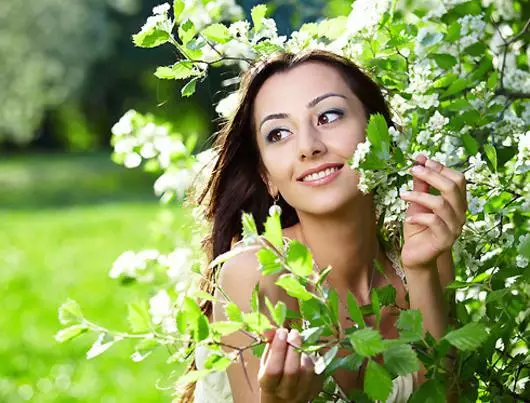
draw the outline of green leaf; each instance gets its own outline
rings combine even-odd
[[[497,171],[498,165],[497,153],[495,148],[493,145],[489,144],[485,144],[484,146],[484,150],[487,157],[491,163],[495,172]]]
[[[135,353],[132,354],[131,358],[134,362],[138,362],[142,361],[150,355],[154,350],[160,346],[160,345],[156,339],[141,339],[135,346]]]
[[[371,303],[372,309],[376,319],[376,328],[379,328],[380,323],[381,319],[381,308],[379,300],[378,293],[376,289],[373,289],[371,293]]]
[[[464,133],[461,137],[464,147],[468,153],[470,155],[474,156],[478,153],[479,149],[479,145],[477,141],[470,135],[468,133]]]
[[[178,29],[178,33],[179,37],[183,44],[184,45],[191,41],[197,32],[195,26],[191,20],[187,19],[184,23],[180,25]]]
[[[459,329],[449,332],[443,338],[460,350],[471,351],[476,349],[485,341],[488,336],[485,326],[481,323],[475,322],[471,322]]]
[[[160,79],[183,79],[188,78],[197,74],[193,69],[193,64],[189,61],[181,61],[169,67],[165,66],[158,67],[155,73],[155,76]]]
[[[310,251],[308,247],[298,241],[294,240],[289,242],[287,253],[287,263],[294,274],[304,278],[308,276],[312,273],[313,269],[313,259]]]
[[[250,304],[253,311],[257,312],[261,310],[260,307],[260,293],[259,282],[257,282],[253,289],[251,296],[251,300]]]
[[[124,338],[115,336],[105,332],[99,334],[98,338],[86,354],[86,359],[91,359],[101,354],[107,350],[111,347],[117,342]]]
[[[230,32],[226,26],[220,23],[215,23],[205,28],[202,33],[205,37],[215,42],[222,44],[228,42],[231,38]]]
[[[175,21],[179,21],[178,20],[185,8],[185,4],[184,0],[174,0],[173,4],[173,8],[174,16]]]
[[[281,223],[279,215],[275,214],[267,217],[265,224],[265,230],[264,234],[263,234],[268,241],[279,250],[282,250],[283,246],[283,237]]]
[[[274,319],[276,323],[277,323],[279,327],[282,327],[285,321],[287,314],[287,308],[285,303],[281,301],[279,301],[276,305],[274,309]]]
[[[420,388],[409,398],[409,403],[446,403],[446,397],[443,388],[440,383],[435,380],[429,380],[420,386]]]
[[[254,218],[251,214],[243,212],[242,215],[241,219],[242,225],[242,235],[243,239],[253,239],[257,237],[258,236],[258,232],[256,224]]]
[[[416,309],[409,309],[409,310],[400,311],[400,315],[398,321],[397,326],[400,331],[400,340],[410,342],[420,341],[423,337],[422,319],[422,315],[420,311]]]
[[[83,321],[83,315],[80,307],[78,303],[71,299],[69,299],[61,305],[58,311],[58,315],[60,323],[64,325],[77,324]]]
[[[380,302],[380,306],[385,306],[394,305],[396,300],[396,289],[390,284],[380,288],[377,288],[377,292]]]
[[[335,18],[327,19],[318,24],[318,30],[317,35],[320,37],[324,37],[329,39],[334,40],[338,38],[345,32],[347,24],[347,16],[340,16]]]
[[[416,354],[410,345],[406,344],[402,344],[398,345],[394,345],[384,351],[383,355],[384,357],[384,365],[389,371],[395,375],[404,375],[418,371],[420,367]]]
[[[193,78],[187,83],[185,85],[181,90],[181,95],[184,97],[188,97],[194,94],[196,90],[196,85],[199,78],[195,77],[196,78]]]
[[[438,66],[446,70],[449,70],[457,64],[457,59],[453,56],[449,54],[443,53],[437,53],[430,56],[434,59]]]
[[[78,324],[76,325],[70,326],[61,330],[55,334],[55,340],[60,343],[62,343],[72,339],[82,334],[83,333],[87,332],[88,328],[83,324]]]
[[[226,370],[231,364],[232,360],[224,355],[216,352],[208,355],[208,357],[204,363],[204,368],[209,370],[213,370],[217,372],[221,372]]]
[[[385,119],[380,113],[371,115],[366,131],[369,140],[377,157],[382,160],[387,160],[390,156],[390,141],[391,141],[387,123]]]
[[[364,317],[361,311],[356,299],[353,295],[351,291],[348,291],[347,298],[347,303],[349,314],[352,320],[361,328],[365,328],[366,326],[364,319]]]
[[[352,345],[355,351],[359,354],[365,357],[370,357],[378,354],[384,351],[385,347],[382,340],[381,335],[378,331],[370,328],[365,328],[356,331],[352,333],[349,337]]]
[[[457,22],[456,21],[452,23],[451,24],[448,29],[444,39],[445,41],[450,43],[455,42],[461,37],[461,25]]]
[[[225,306],[225,311],[226,317],[230,319],[232,321],[238,322],[242,322],[243,318],[242,313],[240,309],[235,303],[231,302]]]
[[[365,358],[359,355],[352,352],[345,356],[341,357],[336,357],[332,362],[326,369],[326,373],[330,375],[340,368],[343,368],[351,372],[357,372],[360,368]]]
[[[292,274],[282,274],[275,284],[282,288],[286,291],[289,296],[306,301],[312,299],[312,294],[306,290],[306,288],[302,285],[300,283]]]
[[[270,322],[266,316],[260,312],[252,312],[243,314],[243,319],[245,323],[249,328],[250,332],[255,332],[261,334],[267,330],[273,328]]]
[[[487,83],[488,89],[493,90],[496,88],[498,81],[499,77],[499,73],[497,71],[493,71],[488,78]]]
[[[140,32],[132,36],[135,46],[143,48],[153,48],[161,45],[169,41],[170,37],[168,32],[160,28],[158,24],[153,25],[153,24],[146,23],[142,28]]]
[[[130,328],[133,333],[141,333],[150,330],[151,324],[150,316],[148,306],[146,301],[138,301],[128,305],[128,313],[127,320]]]
[[[335,357],[339,349],[339,345],[335,345],[330,349],[322,356],[319,356],[315,363],[315,365],[314,370],[315,374],[319,375],[325,371],[325,370]]]
[[[218,321],[211,324],[210,325],[210,329],[214,332],[220,334],[221,336],[225,336],[233,333],[239,330],[243,327],[243,323],[241,322],[227,321]]]
[[[260,30],[262,26],[262,21],[267,11],[267,7],[265,4],[261,4],[252,8],[251,13],[251,17],[254,25],[254,29],[256,32]]]
[[[311,328],[304,329],[301,333],[302,339],[304,344],[308,345],[312,345],[316,343],[324,331],[322,327],[309,327]]]
[[[366,370],[364,380],[364,391],[371,399],[375,400],[386,401],[392,390],[392,380],[389,374],[382,366],[371,360],[369,360]]]
[[[339,297],[337,291],[334,289],[329,289],[327,299],[326,301],[330,312],[331,317],[330,318],[333,323],[335,323],[339,321]]]
[[[282,271],[283,267],[275,253],[271,250],[266,248],[262,248],[256,253],[259,263],[259,269],[262,274],[266,276],[278,273]]]
[[[521,242],[518,249],[519,249],[519,254],[520,254],[525,257],[530,259],[530,237],[528,237],[522,242]]]
[[[442,97],[447,97],[458,94],[461,92],[470,85],[470,81],[464,78],[459,78],[454,81],[453,81],[449,87],[446,91],[442,93]]]

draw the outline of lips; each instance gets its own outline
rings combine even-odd
[[[324,177],[328,175],[341,169],[345,165],[342,163],[326,163],[311,169],[304,171],[301,175],[297,177],[297,181],[303,181],[311,180],[316,180]]]

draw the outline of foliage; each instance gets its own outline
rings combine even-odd
[[[351,167],[363,174],[358,188],[364,192],[374,191],[382,234],[388,244],[399,245],[406,204],[397,195],[412,188],[408,172],[416,155],[422,153],[466,174],[469,208],[465,229],[453,248],[458,279],[448,287],[456,292],[456,325],[439,341],[422,332],[422,317],[416,310],[402,311],[398,320],[399,340],[382,340],[377,328],[366,327],[363,315],[377,314],[382,306],[395,305],[390,293],[374,289],[371,305],[358,307],[354,297],[348,298],[348,309],[358,325],[344,330],[336,319],[336,292],[323,286],[306,246],[295,243],[283,244],[278,216],[269,216],[264,234],[258,234],[252,217],[243,215],[244,239],[247,244],[258,243],[262,248],[258,254],[264,275],[282,272],[277,284],[298,300],[302,309],[298,317],[306,322],[303,350],[318,354],[318,369],[329,376],[339,367],[356,368],[367,361],[363,399],[384,400],[390,391],[392,376],[413,373],[421,362],[427,370],[427,382],[415,392],[411,401],[443,401],[444,386],[454,386],[464,401],[486,401],[508,398],[529,400],[530,377],[528,357],[530,276],[529,194],[530,190],[530,87],[528,25],[522,15],[523,3],[518,1],[355,1],[348,15],[305,24],[288,38],[279,35],[263,4],[252,9],[251,21],[238,21],[226,26],[220,16],[212,12],[207,22],[194,20],[180,0],[159,7],[133,39],[138,47],[174,46],[179,55],[174,64],[157,68],[156,77],[186,81],[182,96],[189,97],[214,67],[236,63],[245,70],[260,59],[282,50],[294,52],[317,48],[327,49],[353,59],[383,87],[398,127],[387,127],[381,116],[373,116],[368,124],[367,139],[352,156]],[[270,302],[261,307],[255,298],[251,312],[243,312],[222,294],[229,322],[208,323],[198,304],[202,298],[211,298],[192,286],[184,289],[166,281],[154,283],[154,295],[147,305],[131,307],[131,333],[117,332],[99,327],[83,317],[69,325],[72,337],[82,328],[97,332],[96,352],[124,338],[139,339],[135,329],[146,329],[136,346],[138,359],[160,345],[172,347],[170,362],[186,362],[198,346],[206,346],[213,352],[204,369],[181,377],[174,388],[176,396],[184,383],[227,368],[244,348],[261,346],[264,342],[260,335],[265,328],[297,316]],[[241,328],[254,338],[252,346],[239,346],[229,353],[220,348],[220,337]],[[177,259],[179,270],[185,270],[191,278],[200,278],[200,247],[196,242],[189,252],[196,259]],[[128,279],[144,279],[147,257],[132,259],[125,272]],[[174,166],[180,170],[185,159],[202,173],[216,155],[210,152],[201,162],[189,154],[179,156]],[[239,96],[237,91],[217,106],[220,116],[229,117]],[[127,132],[135,138],[138,149],[153,142],[132,129]],[[336,358],[337,346],[351,351],[351,361]],[[216,258],[211,265],[219,265],[236,254],[237,250]],[[449,354],[456,368],[447,374],[444,359]],[[171,271],[158,261],[152,270],[158,274]],[[385,359],[382,365],[373,358],[381,353]],[[121,131],[114,129],[115,139],[120,140]],[[324,389],[334,395],[333,383]],[[206,9],[202,1],[191,6]],[[173,168],[158,165],[162,172]],[[195,217],[202,217],[199,205]],[[331,336],[325,343],[320,337]]]

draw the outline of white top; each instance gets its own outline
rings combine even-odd
[[[233,399],[228,377],[226,371],[211,373],[197,382],[195,392],[194,403],[233,403]],[[406,403],[408,399],[413,393],[414,380],[415,374],[408,374],[405,376],[399,376],[393,379],[393,391],[385,403]],[[401,266],[399,258],[396,252],[392,251],[388,251],[387,256],[391,261],[396,272],[403,282],[406,288],[405,273]],[[209,349],[204,346],[198,346],[195,352],[196,365],[198,370],[204,369],[204,365],[209,353]],[[343,396],[345,395],[337,384],[337,391]],[[344,403],[344,399],[338,401]]]

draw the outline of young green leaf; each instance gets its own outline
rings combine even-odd
[[[100,334],[95,342],[86,354],[86,358],[91,359],[101,354],[107,350],[113,345],[117,342],[122,340],[124,338],[120,337],[114,336],[108,333],[100,333]]]
[[[421,312],[416,309],[407,310],[401,311],[398,321],[397,326],[400,332],[400,340],[408,342],[413,342],[421,340],[423,338],[422,317]]]
[[[282,250],[283,246],[283,237],[281,223],[279,215],[275,214],[267,217],[265,224],[265,230],[264,235],[267,240],[279,250]]]
[[[264,276],[276,274],[280,272],[284,269],[278,258],[275,253],[271,250],[266,248],[261,248],[256,254],[259,264],[259,269]]]
[[[183,44],[184,45],[191,41],[197,32],[195,26],[191,20],[187,19],[185,22],[180,25],[178,29],[178,33],[179,37]]]
[[[248,326],[249,331],[261,334],[267,330],[273,328],[270,322],[266,316],[260,312],[252,312],[250,313],[243,313],[243,322]]]
[[[221,336],[225,336],[233,333],[239,330],[243,327],[243,323],[241,322],[227,321],[218,321],[210,324],[210,328],[212,332],[220,334]]]
[[[491,163],[494,171],[496,172],[498,167],[498,162],[496,149],[493,145],[489,144],[485,144],[484,146],[484,150],[487,157]]]
[[[196,85],[199,78],[198,77],[194,77],[187,83],[182,87],[181,91],[181,95],[184,97],[188,97],[194,94],[196,89]]]
[[[197,73],[193,70],[193,64],[188,61],[181,61],[169,67],[164,66],[158,67],[155,73],[155,76],[160,79],[182,79],[189,78]]]
[[[276,323],[277,323],[279,327],[283,327],[287,314],[287,308],[285,303],[281,301],[279,301],[274,308],[274,319]]]
[[[372,145],[374,152],[378,159],[383,160],[387,160],[390,156],[390,144],[391,140],[389,132],[387,123],[383,115],[379,114],[373,114],[371,116],[366,130],[368,139]]]
[[[461,328],[447,333],[443,338],[460,350],[471,351],[476,349],[485,341],[488,336],[485,326],[481,323],[476,322],[472,322],[465,325]]]
[[[153,48],[169,42],[170,36],[168,32],[160,28],[158,24],[152,25],[154,24],[146,23],[142,28],[140,32],[132,36],[135,46],[143,48]]]
[[[73,325],[63,329],[56,333],[55,338],[56,342],[62,343],[72,339],[86,332],[88,329],[85,325],[81,324],[76,324],[78,325]]]
[[[409,344],[401,344],[399,345],[394,345],[384,351],[383,355],[384,357],[384,365],[393,375],[404,375],[415,372],[419,370],[419,362],[415,352]]]
[[[347,303],[349,314],[352,320],[361,328],[365,328],[366,326],[364,319],[364,317],[358,304],[356,299],[351,292],[352,291],[348,291],[347,298]]]
[[[231,302],[225,306],[225,311],[226,317],[230,319],[232,321],[238,322],[242,322],[243,318],[242,313],[240,309],[235,303]]]
[[[308,247],[298,241],[294,240],[289,242],[287,254],[287,264],[291,269],[293,273],[299,276],[304,278],[308,276],[312,273],[313,269],[313,260],[312,255]]]
[[[185,4],[184,0],[174,0],[173,5],[174,19],[175,21],[179,21],[179,18],[185,8]]]
[[[64,325],[76,324],[80,323],[83,319],[83,315],[80,307],[78,303],[71,299],[69,299],[61,305],[58,311],[58,315],[60,323]]]
[[[315,374],[319,375],[324,372],[328,365],[332,362],[336,355],[339,349],[340,348],[336,345],[330,349],[323,355],[318,357],[317,361],[316,359],[314,370]]]
[[[381,401],[386,401],[392,390],[392,380],[389,374],[382,366],[371,360],[369,360],[366,370],[364,380],[364,391],[371,399]]]
[[[204,36],[212,41],[222,44],[228,42],[231,38],[230,32],[226,26],[220,23],[215,23],[205,28],[202,32]]]
[[[349,338],[354,350],[359,354],[365,357],[370,357],[380,353],[384,351],[385,347],[382,340],[381,335],[378,331],[370,328],[366,328],[355,331],[349,337]]]
[[[262,21],[267,11],[267,6],[264,4],[260,4],[252,8],[251,12],[251,16],[254,26],[254,30],[257,32],[261,29],[262,25]]]
[[[282,288],[286,291],[289,296],[305,301],[312,299],[312,294],[302,285],[300,283],[292,274],[282,274],[275,284]]]
[[[160,346],[159,342],[155,339],[142,339],[135,345],[135,352],[131,356],[132,362],[141,362],[151,354],[154,350]]]
[[[151,323],[149,311],[148,307],[147,302],[142,300],[128,305],[128,313],[127,320],[130,328],[133,333],[140,333],[148,331],[151,327]]]
[[[409,403],[446,403],[446,398],[445,393],[443,388],[438,381],[434,380],[429,380],[420,386],[420,388],[409,398]]]
[[[479,145],[477,141],[470,135],[468,133],[464,133],[461,137],[464,147],[468,154],[474,156],[478,153],[479,149]]]
[[[254,218],[251,214],[243,212],[241,218],[243,232],[242,230],[242,238],[245,239],[254,239],[258,237],[258,232],[256,224]]]

